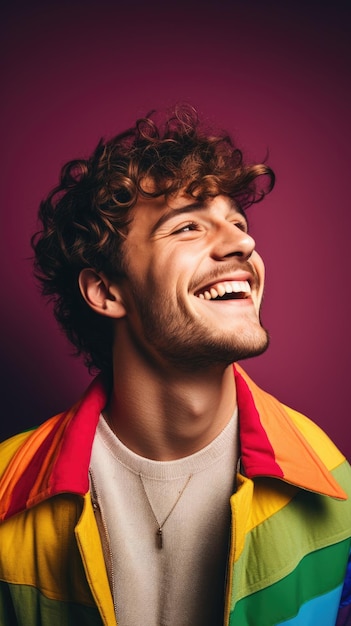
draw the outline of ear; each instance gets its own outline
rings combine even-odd
[[[83,297],[89,306],[96,312],[102,315],[118,319],[126,316],[126,311],[118,285],[110,280],[104,273],[98,273],[92,268],[85,268],[80,272],[79,279],[79,286]]]

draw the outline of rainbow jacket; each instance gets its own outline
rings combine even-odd
[[[345,626],[351,624],[351,571],[347,564],[350,551],[351,517],[351,469],[345,459],[319,427],[256,386],[237,365],[234,369],[238,398],[241,450],[241,470],[237,477],[237,488],[231,499],[232,520],[227,572],[225,613],[214,626]],[[88,472],[92,445],[99,415],[107,400],[107,391],[101,376],[94,380],[81,400],[69,410],[52,418],[37,428],[13,437],[1,444],[0,452],[0,626],[116,626],[114,601],[111,595],[99,533],[89,492]],[[182,606],[172,623],[182,626]]]

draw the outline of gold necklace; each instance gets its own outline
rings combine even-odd
[[[184,485],[180,491],[174,503],[162,523],[159,522],[153,508],[147,493],[143,479],[141,474],[139,471],[139,477],[149,506],[157,525],[156,538],[156,546],[159,550],[163,548],[163,528],[165,524],[174,510],[190,481],[192,477],[192,474],[189,475]]]

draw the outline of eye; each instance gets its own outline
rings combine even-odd
[[[244,220],[238,220],[240,221],[235,221],[234,220],[233,225],[242,231],[246,233],[248,232],[248,225],[246,221]]]
[[[172,233],[174,234],[185,233],[187,232],[199,230],[198,224],[194,222],[190,222],[185,224]]]

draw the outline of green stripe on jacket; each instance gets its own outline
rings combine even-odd
[[[230,613],[234,610],[235,605],[244,598],[268,588],[291,574],[303,559],[310,554],[343,541],[349,538],[349,521],[351,517],[351,499],[343,501],[300,490],[285,506],[250,530],[246,536],[243,550],[236,562],[230,566],[233,568],[230,604]],[[340,576],[344,574],[347,558],[349,542],[346,542],[339,555],[337,566],[339,572],[330,589],[340,584]],[[344,463],[332,472],[334,476],[342,485],[350,479],[350,467]],[[269,490],[269,483],[274,490],[274,479],[267,479],[255,481],[254,490]],[[235,515],[241,515],[238,510]]]

